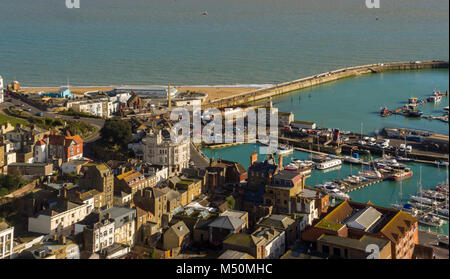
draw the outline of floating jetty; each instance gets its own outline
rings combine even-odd
[[[342,192],[347,193],[361,189],[377,184],[387,179],[383,178],[379,178],[381,179],[374,179],[363,182],[359,183],[361,184],[350,185],[352,184],[347,185],[346,189]]]

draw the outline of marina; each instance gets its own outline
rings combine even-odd
[[[298,146],[293,139],[294,153],[283,159],[289,164],[293,159],[310,162],[313,155],[327,156],[331,154],[342,161],[340,168],[328,172],[312,168],[306,180],[307,185],[315,186],[326,182],[341,181],[347,194],[353,200],[363,202],[371,201],[376,204],[389,207],[398,200],[399,187],[400,181],[389,179],[362,180],[356,177],[361,170],[372,170],[374,165],[382,174],[391,169],[409,168],[414,175],[402,180],[404,197],[418,193],[417,184],[419,176],[419,166],[422,166],[422,180],[428,183],[423,186],[424,190],[433,189],[445,180],[445,167],[438,167],[437,163],[447,159],[448,154],[426,153],[417,149],[418,140],[422,134],[426,136],[436,132],[448,135],[448,125],[440,121],[429,121],[421,118],[417,119],[395,116],[381,117],[371,109],[371,103],[380,102],[380,96],[372,100],[371,97],[379,93],[371,88],[383,88],[384,103],[395,102],[400,103],[410,97],[408,91],[423,92],[430,92],[430,88],[448,88],[448,71],[437,70],[433,72],[421,71],[419,75],[404,73],[395,73],[383,74],[382,80],[376,75],[366,76],[350,80],[344,80],[331,85],[302,90],[289,96],[273,98],[274,105],[281,111],[291,111],[295,113],[295,118],[314,121],[322,127],[339,127],[341,131],[359,131],[354,134],[345,132],[341,135],[354,141],[358,151],[346,144],[340,146],[342,154],[337,155],[338,148],[332,146],[316,145],[317,139]],[[407,127],[405,146],[412,145],[412,153],[400,152],[376,147],[383,141],[376,136],[382,133],[382,127]],[[203,151],[208,157],[238,160],[244,167],[249,165],[248,155],[259,149],[259,144],[246,144],[227,148],[209,149],[204,147]],[[389,145],[400,149],[400,145],[405,143],[405,136],[401,136],[401,130],[388,129],[390,134],[384,134],[383,139],[390,139]],[[447,106],[445,97],[441,102],[422,107],[425,114],[441,111]],[[439,227],[431,227],[420,223],[423,229],[435,231],[439,233],[448,235],[448,222]],[[407,89],[403,95],[398,93],[397,87],[392,89],[391,84],[398,84]],[[346,100],[353,100],[358,106],[338,106],[330,104],[345,104]],[[311,108],[320,105],[324,107],[319,113]],[[319,101],[325,96],[330,100],[325,104]],[[360,119],[357,123],[345,121],[347,119]],[[355,92],[365,91],[364,98]],[[373,137],[377,145],[369,145],[368,141],[373,143]],[[342,115],[344,118],[334,118],[336,114]],[[358,144],[358,141],[365,141],[365,145]],[[289,137],[283,136],[279,141]],[[426,125],[427,129],[419,130]]]

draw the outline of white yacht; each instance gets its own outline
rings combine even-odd
[[[339,159],[333,159],[322,162],[316,163],[316,168],[320,170],[323,170],[338,166],[340,166],[342,163],[343,162]]]
[[[279,147],[278,145],[277,154],[280,155],[285,155],[293,153],[294,149],[292,146],[284,145],[280,145]]]

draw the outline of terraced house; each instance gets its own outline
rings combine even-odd
[[[94,164],[96,163],[89,163],[83,167],[81,173],[80,172],[79,187],[81,189],[90,190],[94,189],[101,193],[95,201],[96,208],[101,208],[105,207],[108,208],[113,206],[114,198],[113,200],[114,186],[114,176],[110,168],[106,164],[102,163]]]
[[[114,242],[126,245],[130,247],[134,246],[135,240],[135,229],[136,209],[132,208],[120,207],[113,207],[100,212],[103,214],[110,217],[114,222]]]
[[[36,144],[39,148],[35,151],[35,155],[39,160],[45,157],[45,153],[47,153],[47,160],[61,159],[65,162],[72,160],[82,159],[83,155],[83,142],[82,138],[78,135],[72,136],[67,131],[67,135],[55,135],[57,134],[50,135],[42,140],[37,142]],[[44,154],[42,157],[41,154]]]
[[[137,191],[141,191],[146,188],[155,186],[157,182],[157,176],[146,176],[141,173],[137,171],[132,170],[119,175],[114,179],[114,188],[116,193],[124,192],[132,195],[133,196]]]
[[[28,218],[28,231],[52,235],[67,235],[71,234],[75,223],[76,223],[84,219],[90,212],[89,205],[86,203],[73,202],[68,199],[66,191],[64,194],[56,200],[56,202],[49,207]]]
[[[364,204],[351,201],[344,201],[313,226],[302,233],[302,239],[312,243],[317,246],[318,251],[327,256],[350,258],[350,250],[360,250],[362,243],[366,243],[368,237],[384,240],[390,242],[389,246],[382,241],[377,241],[381,246],[377,247],[384,253],[379,255],[386,258],[399,259],[412,259],[415,247],[418,243],[418,220],[404,211],[376,206],[370,203]],[[330,250],[332,242],[334,248]]]
[[[0,222],[0,259],[9,258],[13,252],[13,247],[14,231],[14,227],[10,226],[6,223],[4,222]]]

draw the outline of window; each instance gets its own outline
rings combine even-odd
[[[323,255],[324,254],[328,255],[329,253],[329,246],[325,245],[323,245],[322,248]]]
[[[334,256],[336,256],[340,257],[341,256],[341,252],[340,248],[334,248],[333,251]]]

